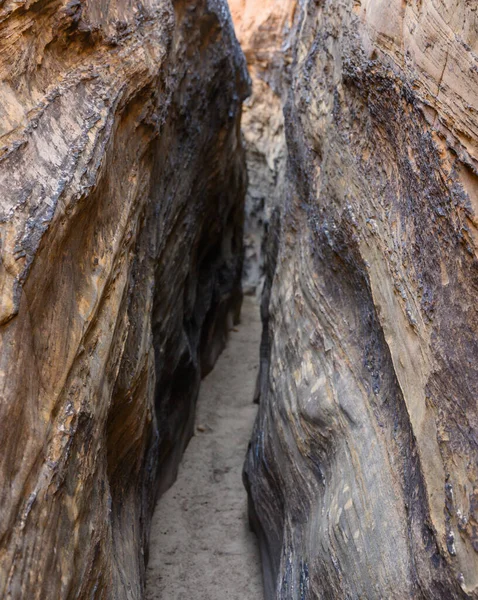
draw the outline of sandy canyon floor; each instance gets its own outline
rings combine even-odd
[[[176,482],[158,503],[153,520],[146,590],[146,600],[259,600],[263,598],[260,559],[255,537],[248,529],[246,494],[242,484],[242,466],[257,409],[252,400],[258,367],[261,326],[258,307],[252,298],[246,297],[243,305],[241,326],[231,333],[227,348],[220,357],[213,371],[203,382],[198,403],[195,434],[186,450]]]

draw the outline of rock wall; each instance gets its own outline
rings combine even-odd
[[[289,164],[281,204],[269,242],[266,288],[263,303],[264,331],[260,411],[245,465],[245,481],[250,493],[251,520],[261,540],[267,599],[478,598],[478,320],[476,302],[478,287],[478,8],[469,0],[303,0],[297,4],[291,35],[293,41],[291,79],[284,111]]]
[[[149,525],[155,494],[171,484],[182,451],[192,432],[194,405],[201,375],[209,370],[222,347],[231,315],[237,315],[241,299],[243,208],[246,176],[239,132],[240,106],[249,88],[244,60],[233,33],[227,6],[222,0],[143,0],[133,3],[122,0],[41,0],[37,2],[5,0],[0,7],[0,433],[0,598],[11,599],[115,598],[138,599],[142,594]]]

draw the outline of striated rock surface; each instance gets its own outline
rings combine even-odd
[[[324,0],[297,4],[292,31],[293,61],[285,112],[288,164],[282,202],[269,238],[266,286],[263,304],[264,331],[260,410],[245,467],[245,480],[250,493],[251,519],[262,543],[267,599],[478,598],[478,321],[476,300],[478,289],[478,8],[469,0]]]
[[[221,0],[143,0],[133,3],[122,0],[41,0],[36,2],[7,0],[0,5],[0,477],[0,597],[6,599],[141,598],[149,527],[155,496],[171,483],[182,451],[192,432],[195,400],[201,375],[209,371],[224,343],[228,320],[239,309],[245,168],[239,133],[240,104],[249,89],[244,60],[235,40],[226,3]]]

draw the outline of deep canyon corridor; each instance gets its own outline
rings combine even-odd
[[[478,600],[478,0],[0,0],[0,600]]]
[[[261,325],[256,300],[246,296],[243,305],[241,323],[231,331],[228,344],[213,370],[202,383],[198,401],[194,436],[189,443],[181,463],[177,480],[159,501],[153,517],[146,585],[146,600],[263,600],[261,567],[257,540],[249,528],[247,512],[247,497],[242,481],[243,464],[257,408],[252,402],[258,369]]]

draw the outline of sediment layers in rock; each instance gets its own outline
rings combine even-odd
[[[228,318],[240,305],[242,219],[245,173],[238,129],[241,102],[248,88],[244,61],[232,32],[227,6],[221,0],[179,1],[147,0],[134,3],[46,0],[38,2],[6,1],[0,6],[0,219],[1,251],[0,274],[0,597],[16,599],[107,598],[141,598],[150,516],[156,492],[171,483],[181,453],[191,433],[195,399],[201,375],[210,369],[224,342]]]
[[[295,599],[316,598],[478,598],[478,341],[477,295],[478,125],[478,14],[475,4],[465,0],[377,1],[300,2],[294,21],[292,79],[285,109],[288,167],[281,212],[270,241],[266,293],[264,301],[266,361],[263,365],[260,412],[246,463],[245,476],[251,499],[251,517],[263,547],[267,598]]]

